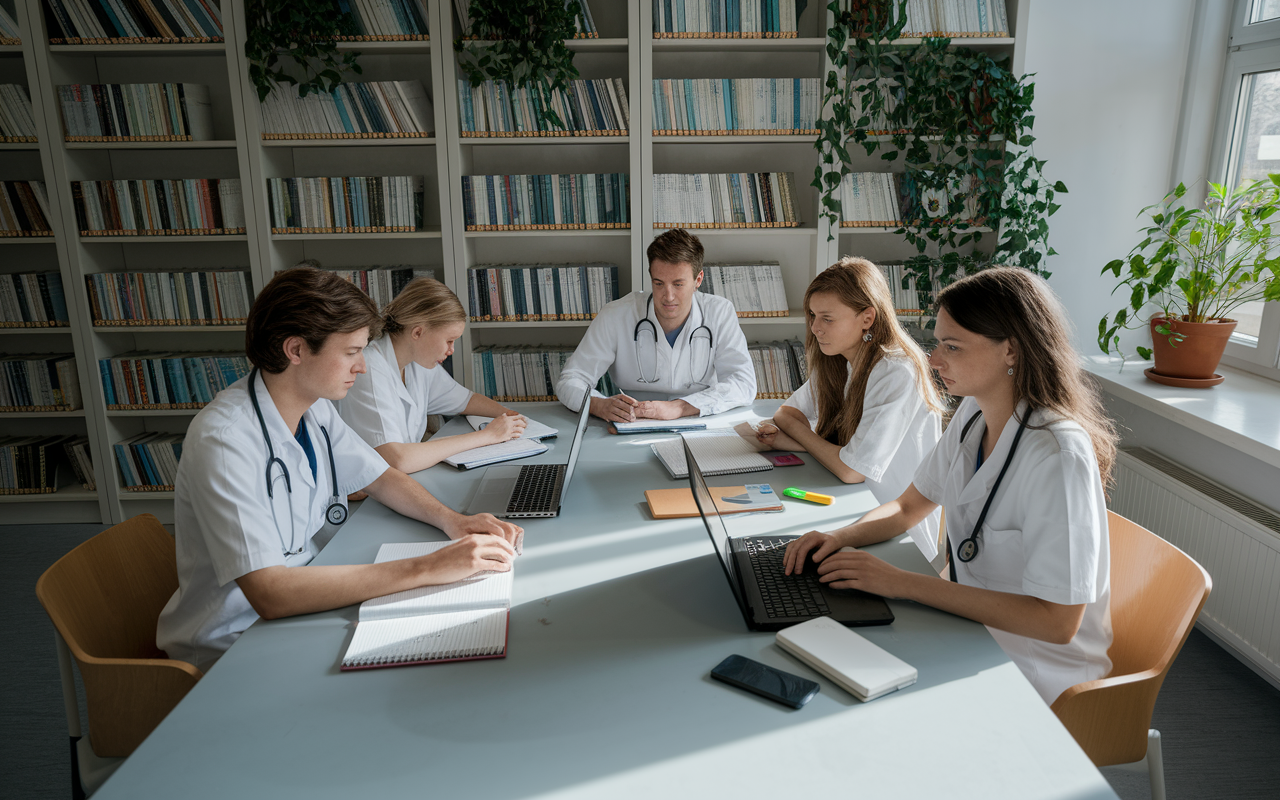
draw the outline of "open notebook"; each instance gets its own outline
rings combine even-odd
[[[513,585],[513,573],[509,571],[489,574],[445,585],[421,587],[368,600],[361,604],[354,636],[342,661],[341,670],[348,670],[465,660],[505,657],[509,614]],[[390,543],[382,545],[375,560],[379,563],[429,554],[454,543],[450,542]]]
[[[682,434],[683,439],[689,442],[703,474],[708,476],[754,472],[773,469],[773,464],[732,429],[718,429],[701,432],[693,432]],[[688,472],[682,439],[678,437],[653,443],[650,447],[674,479],[684,479],[688,477]]]
[[[459,469],[470,469],[511,460],[540,454],[550,449],[538,439],[526,438],[519,438],[499,443],[474,448],[457,453],[444,459],[444,463]]]

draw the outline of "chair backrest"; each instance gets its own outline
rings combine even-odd
[[[148,514],[135,517],[100,533],[62,557],[41,576],[36,585],[37,596],[78,661],[127,658],[167,659],[167,655],[155,646],[156,627],[160,611],[178,587],[174,539],[154,516]]]
[[[1176,547],[1135,523],[1108,511],[1111,558],[1111,609],[1113,640],[1109,655],[1113,663],[1112,675],[1127,675],[1154,669],[1161,671],[1160,682],[1193,626],[1211,588],[1211,578],[1200,565]]]

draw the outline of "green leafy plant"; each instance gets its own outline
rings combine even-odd
[[[1048,218],[1060,208],[1055,196],[1068,190],[1061,181],[1050,183],[1044,176],[1045,161],[1033,155],[1032,76],[1014,77],[1007,60],[966,48],[950,48],[950,39],[932,38],[911,46],[893,44],[906,25],[906,0],[831,0],[834,24],[827,32],[827,51],[833,65],[824,82],[824,113],[815,146],[821,154],[812,185],[820,191],[821,212],[835,228],[841,220],[840,183],[852,171],[850,149],[859,145],[869,157],[877,153],[886,164],[902,163],[903,186],[915,215],[896,231],[917,250],[904,266],[924,298],[957,278],[995,264],[1019,265],[1047,278],[1044,259],[1056,253],[1048,244]],[[999,238],[990,253],[962,251],[996,230]]]
[[[1266,180],[1244,182],[1233,190],[1222,184],[1210,183],[1203,209],[1183,203],[1187,188],[1181,183],[1159,203],[1145,208],[1138,214],[1151,220],[1142,231],[1144,239],[1124,258],[1111,261],[1101,271],[1121,279],[1113,292],[1127,291],[1129,304],[1099,322],[1098,343],[1103,352],[1120,352],[1119,330],[1144,327],[1149,323],[1141,315],[1144,308],[1155,307],[1163,319],[1199,323],[1223,319],[1242,304],[1253,301],[1280,301],[1280,256],[1275,255],[1280,238],[1272,229],[1273,219],[1280,210],[1280,175],[1272,174]],[[1186,336],[1161,323],[1154,331],[1176,347]],[[1136,350],[1143,359],[1151,359],[1152,349],[1138,346]]]
[[[351,15],[342,12],[336,0],[246,0],[245,9],[248,25],[244,54],[249,62],[249,75],[257,90],[260,102],[264,101],[274,88],[287,84],[296,85],[300,98],[312,92],[331,92],[349,72],[359,74],[363,71],[357,62],[358,52],[339,53],[336,37],[357,34]],[[290,61],[302,75],[300,79],[285,69]]]
[[[568,83],[580,75],[573,63],[573,52],[564,43],[576,33],[574,13],[563,0],[472,0],[468,9],[470,29],[464,31],[466,38],[456,40],[454,46],[459,55],[459,66],[473,87],[487,80],[504,81],[514,88],[531,88],[537,116],[540,122],[563,129],[564,123],[552,108],[551,94],[554,89],[567,89]]]

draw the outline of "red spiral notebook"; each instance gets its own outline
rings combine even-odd
[[[341,671],[505,657],[513,582],[513,571],[481,575],[451,584],[422,587],[368,600],[361,604],[355,633],[342,661]],[[449,542],[382,544],[375,563],[427,555],[454,544]]]

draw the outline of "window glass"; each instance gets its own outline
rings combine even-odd
[[[1280,0],[1255,0],[1251,11],[1250,22],[1252,24],[1280,18]]]

